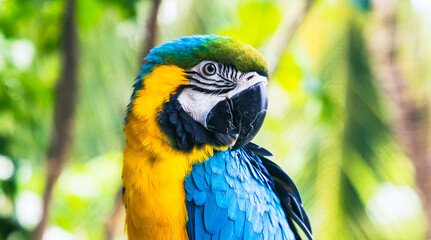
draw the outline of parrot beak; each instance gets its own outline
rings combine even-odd
[[[249,143],[253,139],[260,129],[263,123],[267,110],[267,91],[266,82],[261,81],[237,93],[231,97],[228,97],[214,106],[208,114],[206,120],[206,127],[210,130],[225,133],[231,135],[238,134],[236,142],[231,150],[233,151],[238,149]]]

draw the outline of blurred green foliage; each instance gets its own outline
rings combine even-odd
[[[352,1],[335,0],[316,2],[280,60],[280,66],[270,81],[269,92],[270,104],[267,119],[255,142],[271,150],[275,159],[298,184],[317,239],[424,239],[426,228],[422,207],[416,192],[412,188],[414,183],[413,168],[396,143],[390,128],[387,107],[374,75],[366,45],[371,6],[369,1]],[[103,239],[120,182],[123,141],[122,124],[134,79],[142,62],[139,55],[151,2],[134,0],[120,1],[82,0],[78,2],[77,16],[79,35],[79,90],[71,150],[67,165],[56,185],[46,239]],[[61,31],[64,2],[57,0],[2,0],[0,4],[0,168],[13,170],[0,170],[0,239],[28,239],[40,215],[40,201],[46,176],[44,165],[52,124],[53,105],[55,101],[55,86],[61,71]],[[212,33],[231,36],[252,45],[266,53],[266,45],[273,35],[285,13],[297,2],[277,0],[230,1],[192,0],[163,0],[159,14],[159,42],[186,35]],[[116,238],[125,238],[121,230]],[[408,7],[402,11],[414,11]]]

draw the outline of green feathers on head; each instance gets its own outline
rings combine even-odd
[[[151,67],[158,64],[172,64],[185,69],[189,69],[204,60],[209,60],[217,62],[229,64],[236,67],[240,72],[252,72],[254,71],[264,76],[268,76],[268,69],[266,61],[259,52],[249,45],[228,37],[223,37],[215,35],[194,35],[180,38],[163,44],[151,50],[149,55],[144,59],[149,61],[149,66],[143,66],[143,71],[147,70],[146,67]]]

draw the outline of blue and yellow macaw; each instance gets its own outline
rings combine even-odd
[[[123,191],[123,200],[126,210],[126,224],[128,239],[300,239],[297,228],[302,230],[308,238],[312,239],[310,224],[306,215],[297,189],[291,179],[275,164],[264,156],[272,155],[266,150],[250,142],[260,129],[267,111],[267,91],[268,71],[267,64],[262,55],[250,46],[228,37],[212,35],[197,35],[173,40],[151,50],[136,80],[124,127],[126,142],[122,177]]]

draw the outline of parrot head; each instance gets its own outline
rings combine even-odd
[[[142,117],[155,117],[158,125],[171,146],[186,152],[205,144],[217,147],[224,147],[233,145],[232,150],[238,149],[251,141],[260,129],[266,114],[267,106],[267,92],[268,72],[267,63],[259,52],[250,46],[228,37],[222,37],[214,35],[196,35],[181,38],[165,43],[151,50],[145,59],[147,63],[143,66],[135,84],[128,115],[132,114]]]

